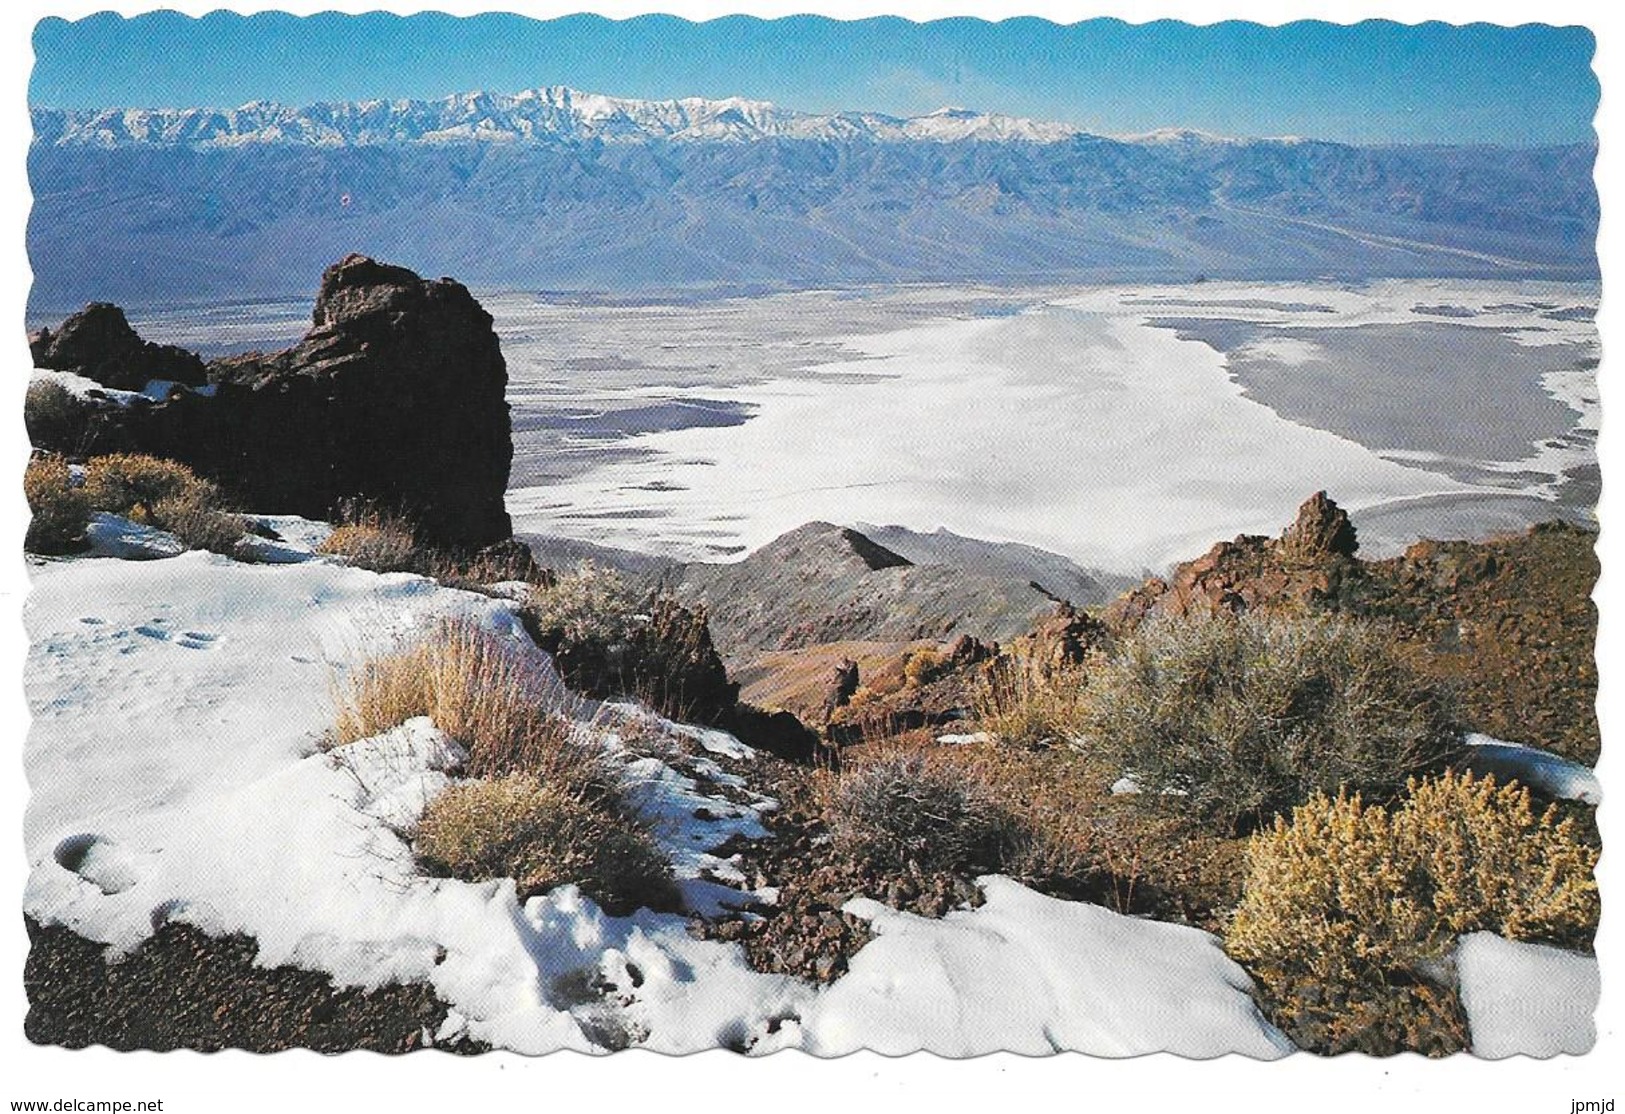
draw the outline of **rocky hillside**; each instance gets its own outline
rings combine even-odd
[[[1103,605],[1137,582],[1134,577],[1082,567],[1067,557],[1036,547],[1019,543],[993,542],[956,534],[942,527],[926,534],[895,525],[877,526],[859,523],[854,527],[865,537],[918,565],[940,565],[966,572],[1031,582],[1046,594],[1082,606]]]
[[[1027,630],[1035,618],[1053,609],[1055,599],[1023,579],[915,563],[853,530],[821,522],[807,524],[778,538],[738,563],[723,565],[693,564],[666,573],[664,583],[681,601],[706,606],[717,647],[731,663],[743,662],[763,651],[789,650],[842,641],[905,642],[920,639],[948,639],[963,633],[986,639],[1006,638]]]
[[[1156,617],[1197,615],[1221,611],[1312,611],[1347,614],[1391,623],[1397,639],[1416,648],[1423,666],[1454,688],[1465,727],[1503,738],[1516,738],[1592,765],[1599,758],[1600,739],[1595,707],[1598,679],[1595,655],[1597,613],[1590,596],[1599,574],[1595,532],[1559,522],[1538,525],[1524,533],[1477,542],[1420,541],[1396,559],[1360,561],[1356,525],[1322,492],[1305,503],[1293,525],[1277,538],[1244,536],[1215,545],[1205,556],[1178,566],[1167,579],[1153,578],[1113,603],[1104,614],[1108,625],[1120,631]]]
[[[478,548],[512,535],[503,500],[512,454],[504,359],[490,317],[462,284],[449,279],[425,280],[408,270],[353,254],[324,271],[309,333],[292,348],[270,355],[252,353],[208,363],[181,349],[142,342],[116,307],[99,303],[29,338],[36,366],[70,373],[108,388],[147,392],[117,399],[100,391],[79,392],[89,405],[80,422],[64,423],[59,444],[34,433],[38,447],[81,456],[136,451],[179,461],[220,483],[237,501],[266,511],[328,518],[343,499],[362,499],[411,514],[425,541],[461,548]]]

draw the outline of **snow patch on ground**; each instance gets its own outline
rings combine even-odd
[[[1519,1055],[1547,1058],[1562,1053],[1576,1055],[1587,1053],[1596,1042],[1594,1015],[1600,997],[1600,976],[1597,958],[1542,945],[1511,941],[1483,931],[1461,937],[1455,955],[1462,1003],[1468,1017],[1471,1051],[1487,1060]]]
[[[1542,749],[1496,739],[1486,735],[1474,733],[1468,735],[1465,741],[1468,749],[1467,767],[1475,773],[1493,775],[1500,781],[1514,779],[1534,790],[1551,798],[1575,800],[1598,807],[1602,799],[1601,783],[1591,768]]]
[[[148,560],[174,557],[186,551],[187,547],[171,533],[133,522],[123,517],[106,512],[98,511],[92,513],[85,532],[89,556],[133,560]]]
[[[34,368],[32,374],[31,383],[50,382],[60,386],[76,397],[86,401],[110,403],[126,407],[133,404],[165,401],[177,392],[189,392],[211,398],[216,392],[215,385],[188,387],[173,381],[157,379],[150,380],[138,391],[110,388],[90,378],[70,372],[48,369]]]
[[[1162,1051],[1203,1059],[1234,1052],[1269,1059],[1293,1052],[1292,1043],[1262,1017],[1249,995],[1250,979],[1221,949],[1218,938],[1195,929],[1126,917],[1097,906],[1042,896],[1002,876],[979,879],[987,899],[983,906],[935,920],[895,911],[865,898],[847,903],[845,911],[868,920],[877,937],[854,958],[850,972],[824,992],[805,1021],[811,1051],[834,1056],[866,1047],[893,1056],[923,1049],[962,1058],[1004,1049],[1030,1055],[1072,1050],[1113,1058]]]

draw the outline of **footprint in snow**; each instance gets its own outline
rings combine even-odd
[[[170,642],[185,648],[197,650],[211,649],[217,647],[221,636],[209,632],[187,631],[175,634],[157,625],[158,620],[135,628],[136,633],[148,638],[159,641]]]
[[[68,837],[57,844],[52,855],[60,866],[96,886],[105,896],[124,892],[135,886],[139,879],[135,857],[125,850],[114,839],[94,833],[84,833]]]

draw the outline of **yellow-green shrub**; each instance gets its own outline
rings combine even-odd
[[[25,549],[34,553],[51,554],[70,552],[82,543],[92,507],[83,490],[74,483],[69,466],[61,457],[37,456],[29,461],[24,475],[24,492],[32,515],[25,537]]]
[[[903,674],[906,685],[917,688],[930,683],[942,675],[947,665],[946,658],[939,651],[927,647],[911,652],[904,663]]]
[[[177,462],[141,454],[120,453],[94,457],[86,462],[84,486],[87,497],[96,509],[130,517],[137,521],[154,524],[154,512],[160,501],[190,494],[201,481],[188,467]]]
[[[1555,808],[1536,816],[1526,788],[1447,774],[1410,787],[1410,797],[1391,811],[1346,795],[1333,799],[1319,794],[1249,841],[1244,894],[1227,934],[1226,949],[1256,975],[1277,1021],[1305,1045],[1323,1050],[1448,1052],[1460,1047],[1465,1034],[1442,965],[1460,933],[1487,929],[1512,939],[1544,941],[1573,947],[1589,945],[1597,924],[1596,850],[1584,843],[1572,818],[1559,819]]]
[[[1177,794],[1196,815],[1228,832],[1245,822],[1259,825],[1317,792],[1359,791],[1385,800],[1399,794],[1409,777],[1442,767],[1458,750],[1460,736],[1443,693],[1381,627],[1346,619],[1316,616],[1291,617],[1247,615],[1150,622],[1122,642],[1111,661],[1093,669],[1082,693],[1081,733],[1086,747],[1133,775],[1148,794]]]
[[[634,819],[532,775],[523,773],[455,785],[432,799],[415,832],[415,851],[426,869],[468,881],[514,878],[521,900],[573,882],[612,914],[624,915],[640,907],[672,909],[678,902],[667,862],[646,830]]]
[[[526,610],[539,631],[552,633],[563,642],[613,644],[627,642],[636,627],[635,616],[644,612],[649,602],[648,596],[635,591],[615,569],[583,561],[575,570],[558,575],[551,583],[534,587],[526,600]]]
[[[94,508],[118,514],[174,534],[185,546],[232,555],[247,529],[246,519],[222,509],[220,488],[179,462],[139,454],[113,454],[91,458],[85,465],[85,493]]]
[[[316,548],[319,553],[345,557],[350,565],[376,572],[427,572],[428,559],[419,547],[414,528],[409,520],[371,507],[345,509],[335,530]]]

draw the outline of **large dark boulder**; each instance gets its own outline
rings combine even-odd
[[[471,551],[512,535],[503,500],[512,453],[505,364],[491,319],[463,285],[448,279],[424,280],[409,270],[353,255],[325,270],[309,333],[290,349],[268,356],[256,353],[214,361],[206,367],[210,388],[149,405],[101,409],[92,419],[86,454],[135,450],[182,461],[218,482],[243,505],[259,511],[328,516],[341,501],[355,499],[409,515],[426,542]],[[120,352],[129,345],[110,324],[106,333]],[[92,345],[80,367],[102,366]]]
[[[206,382],[205,362],[198,356],[179,347],[143,341],[129,324],[121,308],[108,303],[95,302],[67,318],[57,330],[41,329],[28,337],[35,367],[76,373],[113,389],[142,391],[150,381],[161,380],[197,387]]]

